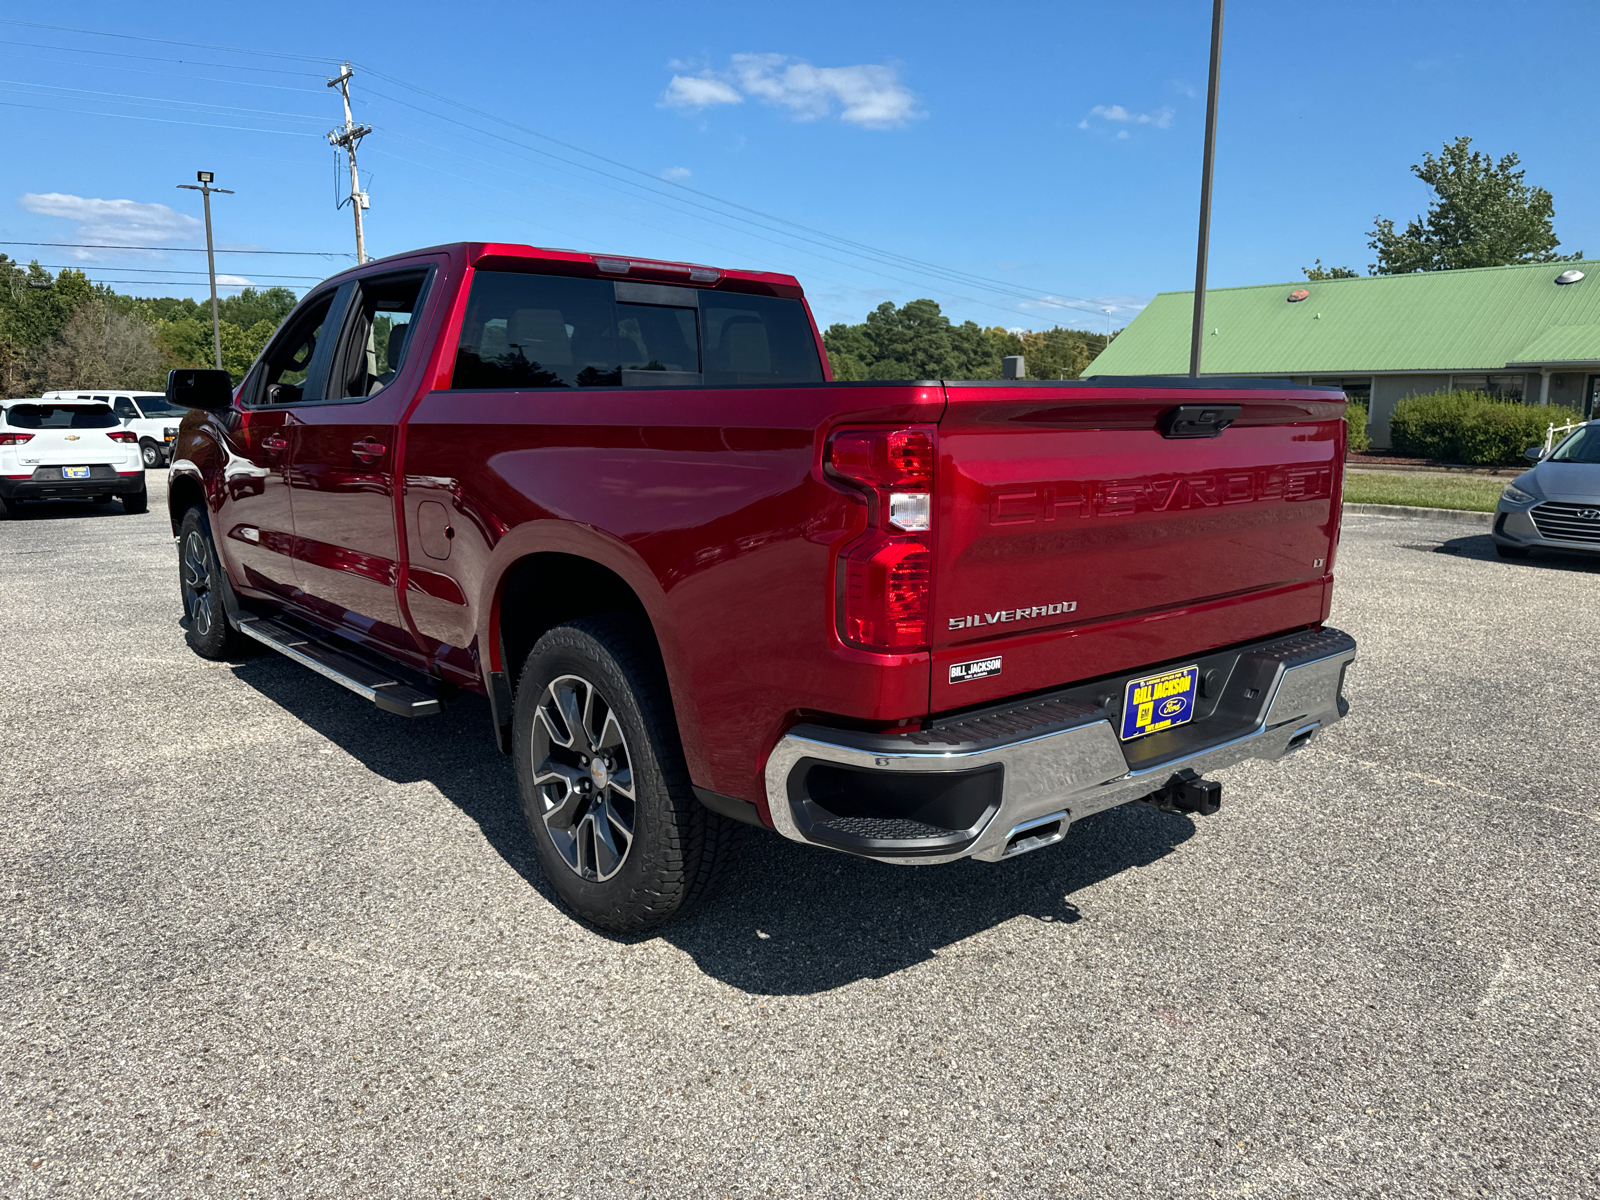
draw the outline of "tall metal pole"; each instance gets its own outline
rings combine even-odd
[[[209,199],[210,193],[234,194],[232,190],[210,187],[215,174],[203,171],[197,173],[198,185],[177,185],[182,189],[202,191],[210,286],[211,311],[213,323],[214,361],[216,369],[221,370],[220,326],[214,257],[214,249]]]
[[[339,87],[342,96],[345,121],[343,127],[329,131],[328,138],[331,144],[345,149],[348,158],[350,177],[350,200],[353,210],[358,264],[368,262],[364,247],[363,210],[369,202],[366,194],[360,190],[356,156],[357,147],[363,137],[372,132],[371,127],[362,125],[358,126],[354,121],[349,98],[349,81],[353,76],[353,68],[346,61],[338,78],[328,80],[327,87]]]
[[[1221,41],[1223,24],[1224,0],[1214,0],[1200,206],[1198,242],[1189,374],[1190,378],[1198,378],[1201,370],[1203,329],[1205,324],[1205,300],[1216,123],[1218,99]]]

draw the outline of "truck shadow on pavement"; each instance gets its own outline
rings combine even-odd
[[[1073,825],[1064,842],[1000,865],[966,861],[935,867],[898,867],[788,842],[775,833],[749,828],[733,874],[704,908],[652,935],[683,949],[706,974],[741,990],[764,995],[809,994],[895,973],[935,957],[939,950],[1013,919],[1066,924],[1082,919],[1072,895],[1123,872],[1158,860],[1195,834],[1192,819],[1129,803]],[[381,712],[333,684],[276,655],[262,654],[234,662],[235,677],[291,713],[381,777],[400,784],[428,781],[479,825],[489,846],[551,905],[561,907],[532,855],[510,761],[494,748],[487,702],[470,694],[455,698],[439,716],[413,722]]]

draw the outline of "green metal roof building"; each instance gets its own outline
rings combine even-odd
[[[1275,284],[1207,291],[1202,373],[1283,378],[1343,386],[1352,399],[1368,403],[1370,433],[1375,446],[1387,447],[1389,418],[1397,401],[1405,396],[1448,388],[1479,390],[1600,417],[1600,265],[1580,261]],[[1160,293],[1095,360],[1083,375],[1187,375],[1192,319],[1193,291]]]

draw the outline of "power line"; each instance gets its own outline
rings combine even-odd
[[[209,272],[203,271],[188,271],[169,268],[139,268],[119,264],[109,269],[124,273],[208,276]],[[251,272],[254,279],[298,280],[314,283],[322,281],[326,276],[306,276]],[[84,264],[49,264],[39,263],[40,268],[51,270],[73,270],[87,273],[90,268],[86,268]],[[252,286],[250,283],[238,286]]]
[[[1085,298],[1047,292],[1022,292],[1009,283],[947,267],[843,237],[716,196],[684,184],[661,180],[653,173],[540,132],[365,66],[368,73],[408,90],[628,172],[650,182],[650,187],[633,180],[620,179],[585,163],[576,162],[527,145],[520,148],[638,189],[645,199],[658,203],[674,200],[778,234],[809,242],[815,239],[799,235],[808,233],[827,240],[813,244],[826,245],[858,258],[921,273],[966,287],[972,287],[1046,306],[1079,311],[1099,311],[1105,306]],[[300,62],[326,63],[334,61],[329,58],[77,28],[1,18],[0,23],[91,36],[109,37],[154,44],[203,49],[230,54],[254,55]],[[738,212],[726,213],[661,191],[656,183],[665,183],[678,191],[691,194]],[[384,98],[494,138],[488,131],[393,97]],[[765,221],[775,222],[801,232],[793,235],[761,224]],[[739,211],[760,218],[759,222],[738,215]],[[289,132],[257,129],[251,132]],[[168,122],[178,124],[199,124],[191,122]],[[123,114],[83,114],[88,115],[127,115]],[[673,208],[682,215],[693,215]],[[883,276],[904,283],[892,276]]]
[[[335,62],[334,58],[268,51],[255,48],[243,48],[159,38],[130,34],[63,26],[5,18],[0,18],[0,24],[56,31],[82,35],[104,37],[233,53],[284,59],[292,61],[327,63]]]
[[[25,241],[10,241],[0,240],[0,246],[20,246],[66,248],[136,250],[199,253],[207,253],[204,247],[185,247],[138,245]],[[349,258],[354,256],[347,252],[318,252],[251,249],[226,249],[218,248],[216,254],[238,254],[308,256],[330,258]]]
[[[5,79],[0,79],[0,85],[24,91],[44,90],[75,93],[85,96],[103,97],[136,102],[157,107],[199,108],[226,112],[290,118],[320,123],[324,119],[312,114],[283,112],[275,110],[264,110],[205,102],[146,96]]]
[[[85,47],[70,47],[24,42],[4,37],[0,43],[36,49],[44,49],[76,54],[126,58],[179,65],[195,65],[230,71],[244,71],[312,78],[322,78],[321,73],[306,71],[290,71],[280,68],[256,67],[238,64],[196,63],[191,60],[104,50],[97,50]],[[248,86],[278,86],[282,85],[248,84]],[[222,80],[221,82],[242,82],[235,80]],[[112,68],[126,70],[132,68]]]

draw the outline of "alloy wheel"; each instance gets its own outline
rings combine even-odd
[[[182,555],[182,590],[185,613],[195,634],[203,638],[210,633],[214,619],[214,596],[206,544],[199,531],[191,531],[185,538]]]
[[[577,675],[563,675],[549,683],[540,699],[532,732],[533,782],[538,791],[543,822],[553,844],[570,870],[587,881],[598,882],[611,878],[623,867],[632,844],[636,809],[631,753],[614,709],[593,684]]]

